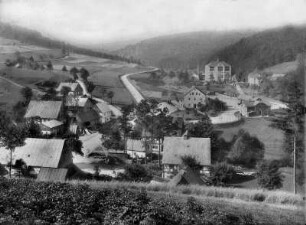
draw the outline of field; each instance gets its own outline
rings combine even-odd
[[[287,74],[289,72],[296,70],[298,65],[297,61],[293,61],[289,62],[286,62],[275,65],[271,67],[264,69],[264,72],[275,74]]]
[[[6,81],[0,78],[0,110],[5,110],[10,111],[12,106],[17,102],[22,99],[22,97],[20,93],[21,88]]]
[[[222,136],[226,141],[230,141],[233,137],[233,136],[237,134],[240,129],[244,129],[244,130],[249,132],[252,136],[256,136],[260,141],[264,143],[265,149],[265,159],[271,160],[278,159],[282,158],[283,154],[282,145],[283,145],[284,135],[282,131],[274,128],[270,127],[271,122],[266,118],[247,118],[242,122],[237,124],[229,125],[216,126],[216,130],[220,131]]]
[[[253,201],[224,198],[220,196],[199,196],[192,194],[198,187],[178,187],[186,192],[177,194],[168,191],[164,192],[156,185],[150,185],[142,183],[96,182],[95,184],[87,182],[71,184],[63,183],[57,183],[37,182],[29,180],[10,180],[2,179],[0,183],[0,221],[4,224],[86,224],[167,224],[172,225],[189,224],[192,220],[195,225],[205,224],[240,225],[246,224],[250,225],[261,224],[304,224],[305,218],[302,209],[303,201],[300,196],[278,192],[269,192],[265,193],[258,191],[257,196],[255,192],[240,192],[245,196],[254,196]],[[235,195],[240,194],[239,190],[216,189],[213,193],[231,193]],[[149,186],[156,187],[150,190]]]
[[[54,66],[60,68],[64,65],[70,67],[74,66],[78,68],[84,67],[90,72],[90,76],[91,77],[87,78],[99,87],[93,92],[93,96],[102,98],[102,89],[106,89],[108,91],[113,91],[114,93],[113,102],[116,104],[129,104],[133,103],[133,100],[129,93],[121,82],[119,76],[127,73],[131,73],[143,71],[147,69],[147,68],[133,64],[106,59],[99,58],[87,56],[76,54],[71,54],[70,56],[63,59],[53,61]]]

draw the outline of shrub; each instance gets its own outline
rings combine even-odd
[[[230,165],[226,163],[222,162],[224,163],[218,163],[212,166],[211,168],[211,172],[210,177],[209,179],[212,185],[217,186],[226,186],[236,174],[236,172],[234,168]]]
[[[283,177],[280,172],[279,169],[279,165],[277,161],[264,161],[260,163],[257,168],[257,174],[258,184],[263,188],[269,189],[269,190],[281,188],[282,187]]]
[[[121,180],[134,181],[138,182],[142,181],[143,182],[147,182],[151,180],[152,179],[152,175],[150,175],[144,166],[137,164],[127,164],[125,167],[125,172],[118,175],[118,179]]]
[[[253,200],[261,202],[265,201],[266,197],[264,194],[260,193],[256,193],[253,197]]]

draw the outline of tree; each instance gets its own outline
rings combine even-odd
[[[9,172],[11,178],[12,159],[12,155],[15,148],[24,145],[25,137],[26,139],[26,134],[23,127],[15,124],[14,124],[4,111],[0,111],[0,141],[1,145],[5,147],[6,149],[10,150],[10,168]]]
[[[230,165],[224,162],[220,163],[218,163],[212,166],[210,170],[210,177],[209,179],[212,185],[217,186],[224,186],[228,185],[231,180],[233,179],[236,174],[236,172],[234,168]]]
[[[48,89],[46,94],[42,96],[42,100],[50,101],[51,100],[55,100],[56,98],[57,93],[55,89],[53,87]]]
[[[80,71],[75,67],[72,67],[70,70],[70,74],[74,76],[74,77],[78,75],[76,74]]]
[[[68,95],[71,90],[71,88],[66,86],[62,87],[62,88],[60,92],[64,97],[64,99],[67,95],[68,97]]]
[[[123,174],[119,174],[119,179],[130,181],[141,182],[146,182],[151,180],[152,178],[152,177],[148,172],[146,169],[146,168],[139,164],[127,164],[125,167],[125,171]]]
[[[66,66],[64,65],[62,68],[63,73],[64,72],[67,72],[68,71]]]
[[[194,124],[192,123],[188,124],[187,128],[188,132],[188,135],[191,137],[198,137],[207,138],[211,138],[213,134],[213,126],[210,119],[206,114],[202,119],[202,120]]]
[[[201,170],[203,168],[194,156],[186,155],[187,156],[182,156],[181,158],[183,165],[190,167],[192,170],[197,172]]]
[[[26,124],[25,128],[26,136],[32,138],[37,138],[41,137],[42,131],[41,133],[41,129],[39,125],[33,121],[30,121],[30,122]]]
[[[281,172],[279,170],[279,165],[278,161],[264,161],[260,163],[259,163],[257,167],[257,175],[256,173],[258,184],[261,186],[259,187],[265,188],[270,190],[274,189],[278,189],[282,187],[283,177],[281,174]]]
[[[51,61],[48,61],[47,65],[47,69],[50,71],[52,71],[53,70],[53,66]]]
[[[26,112],[26,106],[25,102],[21,101],[17,102],[13,107],[13,119],[17,122],[22,122],[24,120],[24,116]]]
[[[21,94],[27,103],[30,102],[31,99],[33,95],[32,89],[28,87],[25,87],[21,89]]]
[[[249,168],[253,168],[255,167],[257,162],[262,160],[264,156],[264,144],[258,140],[258,138],[254,136],[252,136],[247,132],[243,130],[240,130],[236,139],[229,153],[227,159],[228,157],[229,162],[236,164],[245,166]]]
[[[87,81],[88,78],[90,74],[89,75],[89,71],[82,67],[80,70],[80,77],[85,81]]]
[[[107,94],[107,97],[111,100],[111,104],[112,104],[112,100],[114,96],[114,92],[113,91],[109,91]]]
[[[82,141],[77,138],[79,137],[71,135],[73,136],[68,136],[66,140],[65,141],[65,149],[71,152],[74,152],[82,156],[85,154],[82,151]]]

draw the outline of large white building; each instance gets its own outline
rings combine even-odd
[[[197,108],[199,104],[200,103],[204,105],[205,105],[207,101],[207,97],[205,93],[199,89],[193,86],[184,96],[183,99],[183,104],[185,108]]]
[[[229,81],[231,78],[231,65],[230,65],[227,63],[226,62],[217,60],[218,61],[213,61],[209,63],[205,66],[205,81],[222,81],[220,82]]]

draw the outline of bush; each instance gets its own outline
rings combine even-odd
[[[1,224],[171,224],[175,225],[188,224],[217,224],[223,225],[238,224],[256,224],[252,215],[237,215],[225,212],[208,204],[204,205],[199,203],[193,198],[189,198],[187,203],[162,198],[152,199],[148,197],[146,191],[134,192],[121,189],[110,189],[106,188],[101,190],[91,189],[85,185],[71,185],[64,183],[56,183],[38,182],[27,180],[12,180],[2,179],[0,182],[0,212]],[[245,223],[246,217],[251,223]]]
[[[149,173],[145,167],[139,164],[127,164],[125,167],[125,172],[118,175],[118,179],[121,180],[131,181],[142,182],[147,182],[151,180],[152,178],[152,174]]]
[[[211,169],[210,177],[209,179],[212,185],[217,186],[226,186],[233,178],[236,174],[235,168],[228,164],[223,162],[224,163],[218,163],[212,166]]]
[[[257,173],[258,184],[263,188],[269,189],[269,190],[281,188],[282,187],[283,177],[280,172],[279,169],[279,163],[276,161],[263,161],[258,165],[257,170],[258,170]]]

